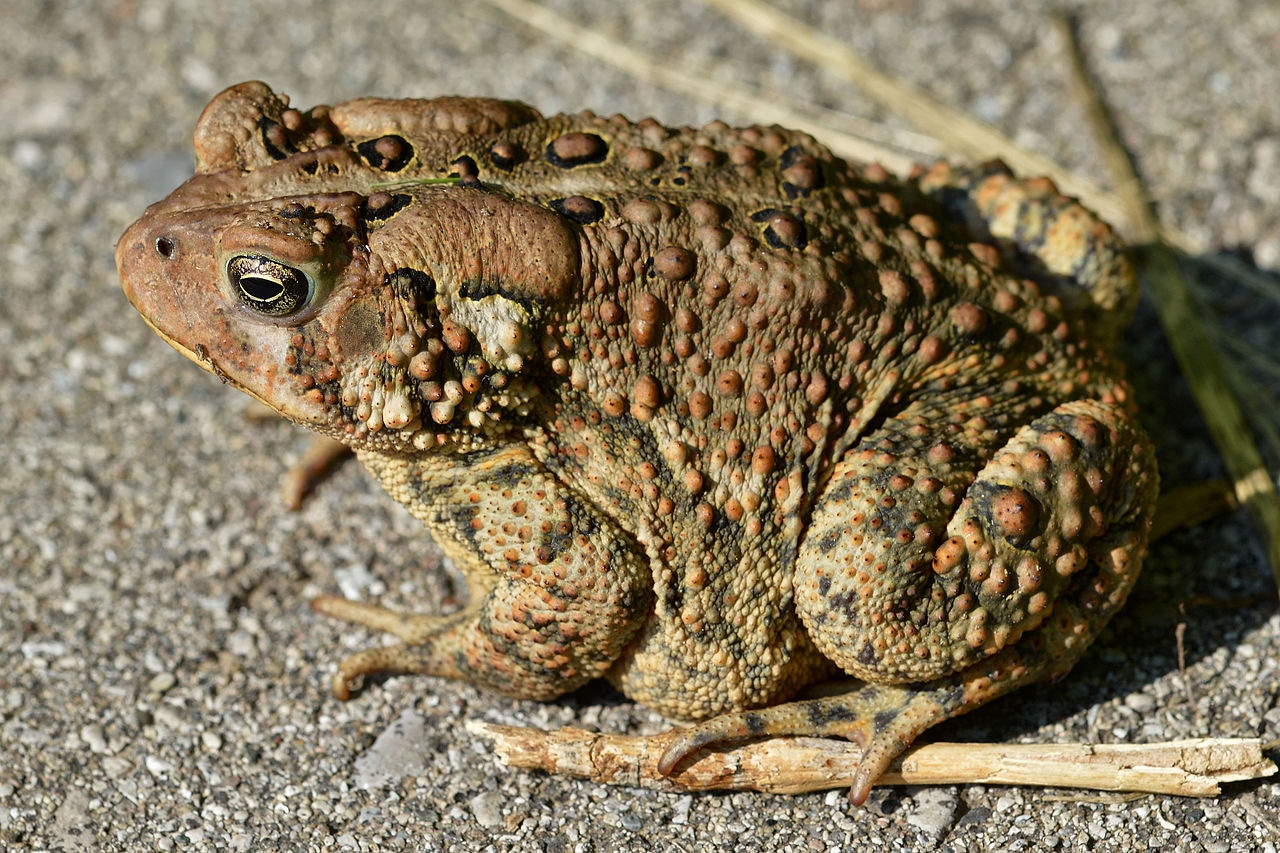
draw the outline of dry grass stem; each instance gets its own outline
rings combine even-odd
[[[1223,783],[1264,777],[1276,773],[1276,766],[1264,756],[1258,739],[1200,739],[1148,745],[1020,744],[1003,745],[936,743],[911,747],[877,785],[991,784],[1059,787],[1197,796],[1217,796]],[[569,728],[551,732],[471,721],[468,730],[492,741],[500,760],[510,766],[586,778],[602,783],[667,790],[752,790],[790,794],[848,787],[860,755],[857,746],[846,741],[811,738],[779,738],[749,743],[734,749],[702,751],[667,778],[656,771],[657,760],[674,735],[670,732],[653,736],[610,735]]]
[[[636,77],[748,116],[761,124],[776,124],[804,131],[818,137],[840,156],[864,162],[880,162],[893,171],[906,172],[917,159],[863,138],[870,132],[886,135],[883,128],[876,129],[870,122],[859,123],[859,134],[832,129],[829,112],[788,107],[750,88],[718,80],[706,70],[666,57],[658,59],[598,32],[581,26],[530,0],[485,0],[523,23],[590,56],[618,67]],[[847,117],[841,120],[848,125],[855,120]]]
[[[1118,191],[1135,244],[1142,255],[1141,266],[1170,345],[1231,476],[1237,500],[1244,507],[1263,536],[1265,550],[1279,588],[1280,584],[1280,496],[1247,424],[1244,411],[1232,391],[1232,371],[1202,319],[1203,311],[1199,308],[1172,250],[1161,242],[1161,229],[1153,204],[1122,143],[1113,118],[1087,70],[1073,27],[1066,17],[1054,17],[1068,51],[1075,81]]]
[[[999,157],[1017,172],[1030,175],[1048,175],[1066,193],[1081,198],[1106,220],[1119,221],[1123,213],[1115,198],[1088,181],[1063,168],[1050,159],[1020,147],[993,128],[943,104],[920,90],[882,73],[846,45],[758,0],[703,0],[709,5],[761,36],[771,39],[803,59],[841,74],[864,93],[923,132],[941,141],[948,150],[969,159],[982,160]]]
[[[1171,532],[1181,528],[1192,527],[1235,510],[1239,507],[1232,484],[1226,480],[1214,479],[1184,486],[1160,493],[1150,536],[1151,541],[1156,541]]]

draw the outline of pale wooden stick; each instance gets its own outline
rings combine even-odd
[[[1278,768],[1262,754],[1262,742],[1256,739],[1195,739],[1148,745],[1018,744],[1003,745],[937,743],[912,746],[876,784],[884,785],[994,784],[1062,787],[1197,796],[1218,796],[1221,783],[1267,777]],[[658,758],[674,736],[674,731],[652,736],[610,735],[569,728],[552,731],[468,721],[468,730],[492,741],[500,761],[510,766],[584,778],[601,783],[666,790],[750,790],[790,794],[848,787],[860,756],[857,745],[840,740],[809,738],[777,738],[744,744],[731,750],[705,750],[681,765],[671,777],[663,777],[655,770]]]

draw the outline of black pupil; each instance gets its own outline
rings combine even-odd
[[[262,302],[272,301],[284,293],[284,289],[280,282],[256,276],[244,276],[239,281],[240,288],[244,294],[254,300]]]

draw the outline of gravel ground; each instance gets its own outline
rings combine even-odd
[[[801,796],[654,794],[506,770],[461,726],[465,719],[655,732],[663,721],[599,686],[550,704],[515,702],[430,678],[391,678],[344,705],[327,693],[333,660],[375,640],[309,614],[307,599],[335,589],[426,609],[457,595],[456,582],[420,529],[355,466],[344,467],[299,513],[287,513],[275,493],[278,478],[306,441],[292,426],[246,420],[244,399],[185,362],[145,328],[118,291],[111,246],[126,223],[190,172],[189,132],[202,105],[224,85],[261,77],[305,105],[361,95],[489,94],[524,99],[548,112],[586,107],[678,124],[741,117],[634,80],[539,35],[482,3],[388,0],[378,4],[0,1],[0,243],[7,267],[0,299],[0,649],[0,845],[12,850],[807,850],[1267,850],[1280,846],[1280,781],[1235,785],[1217,799],[1128,798],[982,786],[877,790],[863,810],[849,809],[842,792]],[[1272,600],[1241,604],[1272,589],[1256,538],[1241,517],[1225,517],[1158,542],[1131,604],[1068,680],[1026,691],[938,731],[946,739],[1135,742],[1203,735],[1280,737],[1280,620]],[[1164,216],[1203,253],[1234,252],[1274,275],[1280,264],[1280,15],[1270,2],[1122,3],[1077,1],[1090,56]],[[843,4],[795,0],[783,4],[892,72],[1078,171],[1100,177],[1098,158],[1064,80],[1062,53],[1038,5],[1011,0],[865,0]],[[565,0],[550,5],[654,55],[701,63],[715,79],[749,81],[782,98],[893,121],[834,78],[806,67],[693,2],[650,0],[629,7]],[[1170,486],[1221,473],[1147,305],[1129,335],[1127,356]],[[1225,316],[1232,338],[1268,348],[1280,330],[1276,303],[1206,275],[1206,308]],[[1184,628],[1185,670],[1179,667],[1175,634]],[[393,727],[398,749],[373,748]],[[1179,609],[1197,595],[1219,603]]]

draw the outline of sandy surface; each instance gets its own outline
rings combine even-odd
[[[306,440],[294,427],[246,420],[244,400],[176,355],[144,326],[118,291],[112,243],[131,218],[190,173],[189,131],[202,105],[224,85],[261,77],[305,105],[361,95],[487,94],[525,99],[546,111],[586,108],[682,123],[744,118],[637,81],[549,40],[479,2],[300,3],[18,2],[0,2],[0,247],[5,261],[0,310],[0,846],[8,849],[717,850],[1271,850],[1280,842],[1280,781],[1236,785],[1214,800],[1103,797],[978,786],[875,791],[866,809],[850,810],[841,792],[800,796],[652,794],[503,769],[463,727],[464,719],[653,732],[663,721],[599,686],[547,705],[498,699],[463,685],[422,678],[391,678],[343,705],[326,688],[334,659],[377,639],[311,615],[309,597],[339,590],[429,610],[459,592],[426,536],[354,466],[345,467],[297,514],[283,509],[275,485]],[[1280,737],[1280,620],[1271,601],[1178,608],[1191,597],[1250,598],[1272,589],[1255,536],[1240,517],[1227,517],[1158,542],[1131,605],[1067,681],[1025,691],[936,733],[946,739],[1133,742],[1206,735]],[[1250,2],[1131,4],[1079,1],[1089,52],[1167,222],[1185,232],[1199,253],[1237,252],[1274,274],[1280,262],[1280,21],[1273,4]],[[796,2],[784,3],[892,72],[1078,171],[1100,177],[1098,159],[1064,81],[1060,50],[1038,8],[1015,0]],[[777,99],[847,110],[894,123],[833,77],[814,71],[694,3],[655,0],[627,5],[565,1],[554,5],[650,54],[704,64],[710,78],[755,83]],[[1221,472],[1147,306],[1130,332],[1127,356],[1171,486]],[[1206,309],[1225,315],[1231,338],[1273,349],[1280,323],[1275,304],[1229,281],[1207,281]],[[406,744],[400,770],[367,754],[397,720]],[[1186,672],[1179,671],[1174,630],[1185,625]]]

